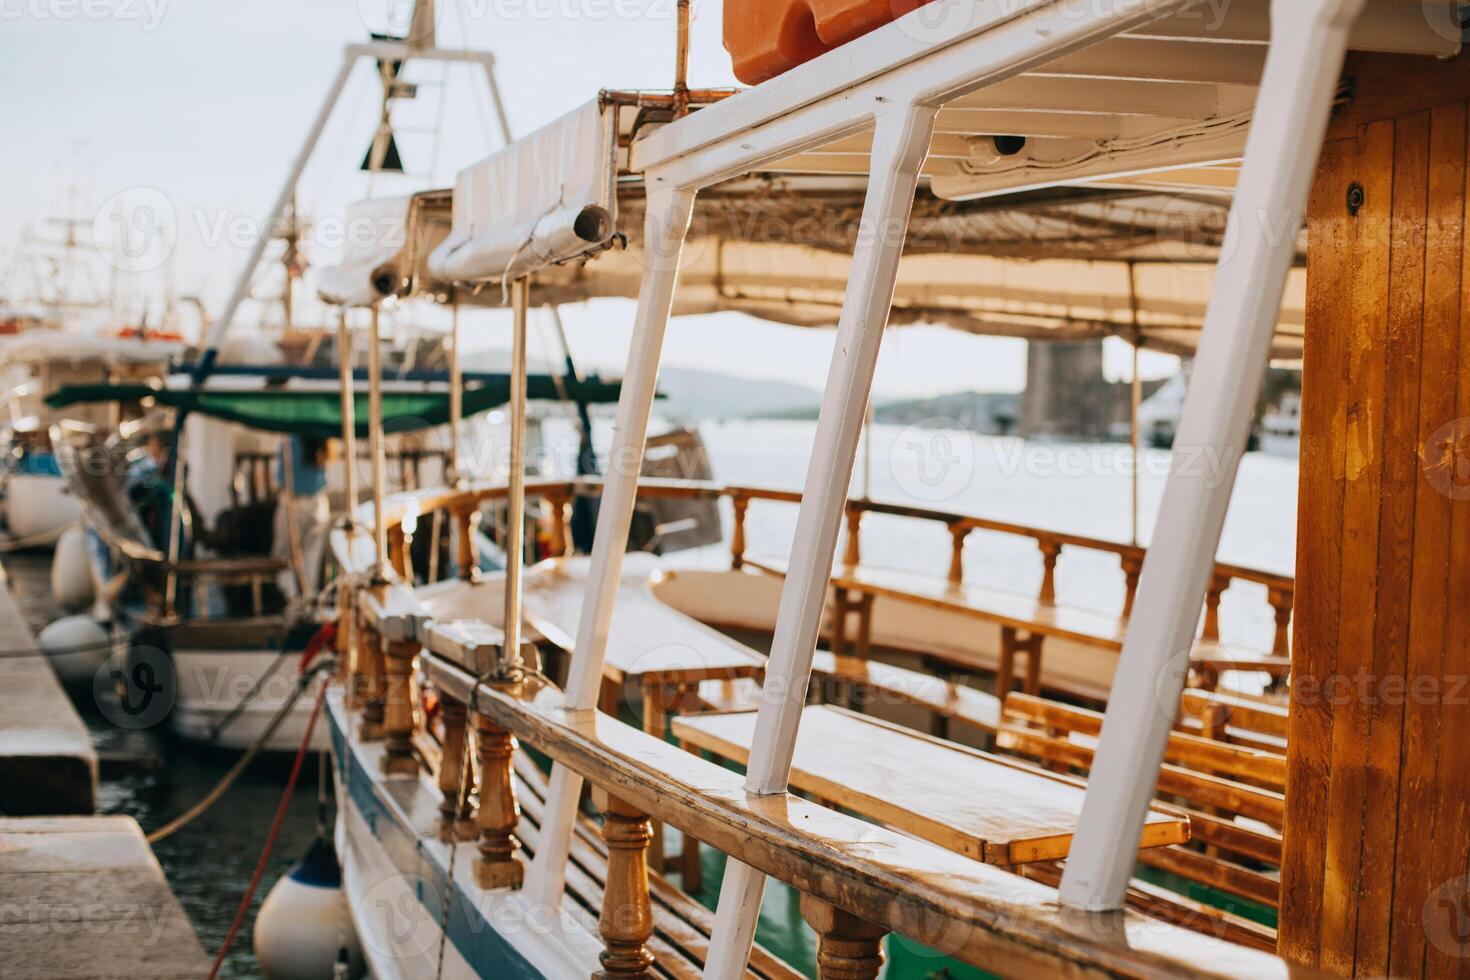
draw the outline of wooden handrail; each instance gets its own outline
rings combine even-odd
[[[817,912],[825,902],[869,927],[855,931],[834,920],[825,939],[870,943],[884,930],[907,936],[967,963],[1006,974],[1073,976],[1289,977],[1310,975],[1273,957],[1128,911],[1073,915],[1057,907],[1054,890],[788,794],[757,796],[744,792],[740,776],[602,713],[566,713],[559,690],[532,681],[515,690],[480,684],[467,671],[429,652],[419,660],[438,689],[457,701],[475,700],[483,720],[584,776],[603,793],[616,799],[630,822],[647,817],[670,824],[801,891]],[[642,928],[603,929],[621,952],[638,955]],[[623,870],[633,890],[617,901],[637,905],[637,864]]]
[[[947,578],[958,585],[963,579],[963,549],[971,532],[979,530],[1035,540],[1042,557],[1043,577],[1038,597],[1047,604],[1056,602],[1055,567],[1064,547],[1117,555],[1125,580],[1124,618],[1131,612],[1146,548],[1137,545],[918,506],[853,498],[847,504],[847,529],[844,562],[857,565],[861,556],[859,537],[862,518],[869,513],[942,523],[953,537]],[[802,497],[799,491],[653,477],[640,479],[639,496],[654,499],[731,499],[735,519],[730,546],[732,568],[739,569],[746,563],[748,503],[758,500],[799,505]],[[1222,594],[1235,580],[1265,586],[1276,624],[1271,653],[1287,656],[1295,585],[1292,577],[1228,563],[1217,563],[1205,612],[1203,639],[1219,641],[1218,607]],[[416,520],[438,509],[459,515],[476,511],[484,502],[504,499],[507,487],[502,483],[475,483],[451,488],[435,488],[392,495],[385,499],[385,513],[391,526],[411,516]],[[525,485],[527,498],[547,500],[560,509],[576,495],[601,493],[601,480],[595,476],[564,480],[532,480]],[[358,516],[370,524],[370,511],[365,505]],[[460,557],[467,555],[465,541],[460,542]],[[565,535],[556,538],[564,545]]]

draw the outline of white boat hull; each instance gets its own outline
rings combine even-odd
[[[278,656],[276,649],[220,649],[192,650],[184,648],[172,651],[176,685],[176,699],[169,717],[173,732],[181,738],[214,744],[227,749],[244,750],[256,743],[294,691],[298,678],[299,654],[289,655],[242,710],[216,734],[215,728],[225,722],[236,706],[252,692]],[[306,731],[318,678],[309,692],[302,695],[264,747],[267,752],[294,752],[299,748]],[[317,750],[328,748],[329,740],[325,725],[319,721],[310,747]]]
[[[474,843],[460,843],[454,861],[454,890],[447,921],[442,897],[449,879],[450,851],[437,837],[439,791],[427,774],[388,777],[381,774],[382,742],[363,742],[355,736],[355,723],[335,689],[327,696],[337,801],[336,846],[343,873],[344,894],[372,976],[379,980],[412,980],[437,976],[442,945],[444,978],[523,980],[543,977],[584,979],[597,971],[602,944],[565,913],[531,906],[523,891],[483,891],[474,882]],[[449,923],[448,940],[443,941],[445,920]]]
[[[14,546],[33,547],[52,547],[65,531],[81,518],[80,506],[67,488],[65,480],[60,476],[14,473],[7,478],[4,505],[5,526]]]

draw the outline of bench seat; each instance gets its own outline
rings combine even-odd
[[[1140,851],[1139,863],[1272,910],[1279,908],[1286,757],[1251,744],[1235,744],[1187,731],[1171,732],[1158,778],[1158,795],[1170,805],[1181,808],[1191,820],[1191,846],[1173,846]],[[1103,718],[1100,713],[1019,693],[1006,698],[996,746],[1058,770],[1090,773]],[[1263,949],[1274,949],[1274,930],[1219,908],[1136,879],[1128,898],[1131,905],[1184,925]],[[1218,697],[1212,692],[1191,692],[1190,703],[1199,708]],[[1274,705],[1264,707],[1266,726],[1275,725]],[[1248,708],[1242,708],[1241,721],[1247,720]],[[1042,871],[1038,880],[1051,880]]]
[[[1115,654],[1121,651],[1127,628],[1126,617],[1044,600],[1038,597],[970,583],[956,583],[943,576],[857,564],[838,563],[832,570],[831,583],[834,590],[913,603],[991,623],[1002,630],[1004,647],[1007,630],[1037,643],[1047,638],[1063,640]],[[1239,645],[1198,638],[1192,652],[1192,663],[1208,683],[1216,684],[1224,673],[1259,672],[1278,678],[1289,672],[1291,660]],[[785,558],[755,555],[742,558],[742,565],[763,573],[784,576],[787,567]],[[1028,663],[1028,692],[1039,693],[1039,684],[1045,680],[1039,664]],[[1000,670],[1010,661],[1004,648],[999,652]],[[842,642],[833,642],[835,652],[845,652]],[[856,644],[861,652],[867,645],[862,635]],[[999,680],[1008,691],[1009,677]],[[846,625],[839,623],[837,632],[841,635]]]
[[[896,666],[879,661],[817,650],[811,667],[815,677],[851,686],[860,702],[867,696],[886,697],[927,709],[940,718],[956,721],[994,735],[1000,716],[1000,700],[987,692],[966,685],[962,682]],[[751,710],[759,706],[759,686],[757,680],[746,678],[732,681],[705,681],[699,685],[697,710],[725,712]]]
[[[1086,793],[1077,781],[825,704],[806,707],[796,746],[790,784],[825,801],[979,861],[1007,866],[1059,858],[1067,853]],[[674,733],[686,745],[744,765],[755,737],[756,712],[680,716],[674,722]],[[1149,814],[1139,846],[1150,849],[1187,840],[1188,818],[1160,806]]]

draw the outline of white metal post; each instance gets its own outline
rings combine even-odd
[[[505,543],[506,567],[503,594],[504,667],[518,662],[521,647],[522,567],[524,557],[525,483],[526,377],[526,345],[530,279],[522,277],[511,284],[513,311],[513,338],[509,396],[510,430],[506,504],[507,510]]]
[[[349,531],[353,529],[355,520],[354,513],[358,501],[356,481],[357,473],[355,406],[355,387],[351,337],[348,327],[348,312],[345,306],[339,309],[338,335],[339,377],[341,389],[340,408],[342,419],[342,428],[345,505],[345,521]]]
[[[375,559],[375,578],[381,580],[387,578],[387,531],[384,519],[385,467],[385,448],[383,444],[383,414],[381,384],[380,310],[375,303],[370,309],[369,352],[368,362],[369,376],[369,446],[371,461]]]
[[[283,218],[295,192],[296,186],[347,82],[359,55],[349,48],[335,78],[289,171],[265,224],[260,229],[245,265],[237,281],[223,313],[211,326],[205,345],[205,357],[217,350],[248,293],[251,279],[270,241],[270,230]]]
[[[456,291],[451,298],[451,331],[448,363],[449,377],[449,429],[450,445],[448,482],[455,484],[461,482],[461,433],[463,410],[462,400],[463,388],[460,354],[460,305]]]
[[[747,772],[746,790],[759,795],[786,792],[798,728],[806,702],[812,663],[844,509],[881,343],[891,306],[897,271],[921,167],[928,150],[936,109],[901,104],[877,117],[867,193],[798,517],[788,572],[785,578]],[[726,867],[704,977],[708,980],[731,980],[744,975],[765,883],[765,874],[731,859]]]
[[[1350,27],[1364,0],[1272,0],[1272,39],[1226,237],[1235,247],[1219,265],[1157,526],[1146,560],[1110,698],[1081,818],[1060,889],[1063,903],[1090,911],[1121,908],[1144,822],[1187,671],[1189,657],[1255,401],[1268,359],[1279,307],[1343,61]]]
[[[671,309],[681,253],[690,222],[695,191],[657,186],[657,179],[649,173],[644,242],[645,269],[641,283],[628,363],[623,379],[612,447],[607,464],[585,596],[568,680],[566,703],[569,710],[580,712],[594,710],[600,693],[605,652],[634,506],[665,331]],[[565,866],[582,783],[580,775],[559,764],[552,769],[541,846],[533,859],[526,886],[528,900],[537,905],[558,906],[563,895]]]

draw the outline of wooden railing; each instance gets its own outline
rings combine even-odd
[[[884,935],[899,933],[963,961],[1007,974],[1051,975],[1287,976],[1280,961],[1130,912],[1074,915],[1058,908],[1051,889],[793,796],[756,797],[744,793],[740,776],[607,715],[568,713],[559,692],[541,677],[525,674],[497,684],[478,677],[481,650],[466,663],[425,646],[426,614],[412,593],[405,553],[425,516],[441,510],[455,519],[459,575],[474,576],[473,529],[482,503],[505,497],[504,486],[483,485],[396,495],[384,503],[394,557],[389,582],[373,581],[371,534],[349,528],[334,533],[333,548],[346,577],[341,600],[347,626],[338,633],[349,704],[360,714],[359,738],[383,740],[385,774],[417,773],[424,718],[412,703],[415,669],[441,696],[440,836],[477,842],[476,879],[486,889],[520,887],[525,877],[517,836],[519,817],[512,764],[517,739],[583,776],[595,788],[609,856],[599,928],[604,978],[641,978],[653,960],[648,945],[653,930],[648,863],[652,819],[668,824],[799,890],[803,915],[818,936],[817,962],[855,979],[877,977]],[[983,528],[1034,537],[1051,567],[1063,547],[1089,547],[1141,559],[1138,549],[987,520],[862,501],[849,507],[849,526],[856,532],[864,513],[886,513],[944,522],[952,528],[958,552],[968,531]],[[800,502],[793,492],[650,480],[640,491],[650,496],[731,498],[737,514],[732,559],[740,567],[746,506],[751,499]],[[595,489],[593,481],[545,481],[528,484],[527,498],[548,501],[562,518],[574,494]],[[464,793],[471,730],[477,747],[478,793]],[[1289,590],[1290,582],[1227,566],[1222,574]],[[852,534],[849,557],[860,558],[857,533]]]
[[[1124,601],[1119,615],[1126,620],[1133,607],[1146,550],[1136,545],[929,508],[859,499],[847,502],[843,563],[856,566],[862,561],[861,528],[865,515],[876,514],[941,524],[948,529],[951,539],[946,578],[955,585],[964,582],[964,549],[972,532],[985,531],[1033,540],[1038,550],[1043,572],[1037,598],[1048,605],[1057,603],[1056,568],[1066,548],[1117,556],[1124,583]],[[1290,625],[1294,600],[1294,580],[1288,576],[1221,562],[1216,564],[1205,602],[1201,639],[1207,642],[1220,642],[1220,605],[1224,594],[1236,581],[1264,586],[1275,621],[1271,655],[1289,657]],[[731,568],[738,570],[746,563],[748,507],[753,500],[799,505],[802,495],[797,491],[650,478],[640,481],[639,497],[671,499],[729,499],[734,518],[730,541]],[[442,508],[455,521],[456,564],[462,577],[473,575],[474,537],[482,503],[505,498],[504,484],[482,484],[455,489],[443,488],[393,496],[421,526],[423,518]],[[526,497],[546,501],[556,513],[547,555],[564,554],[569,544],[570,503],[577,494],[600,494],[600,479],[528,481]],[[389,526],[390,559],[404,579],[413,579],[406,557],[415,532],[400,525]]]
[[[879,514],[944,524],[952,538],[946,579],[955,585],[964,581],[963,552],[970,533],[979,530],[1033,539],[1040,553],[1043,573],[1037,599],[1046,604],[1056,604],[1056,567],[1065,547],[1116,555],[1124,578],[1125,597],[1120,616],[1127,618],[1133,607],[1146,550],[1140,546],[920,507],[856,499],[846,503],[847,531],[843,562],[856,567],[861,561],[861,525],[866,514]],[[1265,585],[1276,623],[1271,653],[1282,657],[1289,656],[1289,629],[1294,599],[1294,582],[1291,577],[1217,562],[1206,599],[1201,639],[1215,643],[1221,639],[1219,609],[1223,593],[1236,581]],[[800,504],[800,493],[733,486],[722,492],[732,500],[734,523],[731,541],[732,568],[739,569],[745,564],[747,511],[751,500],[765,500]]]

